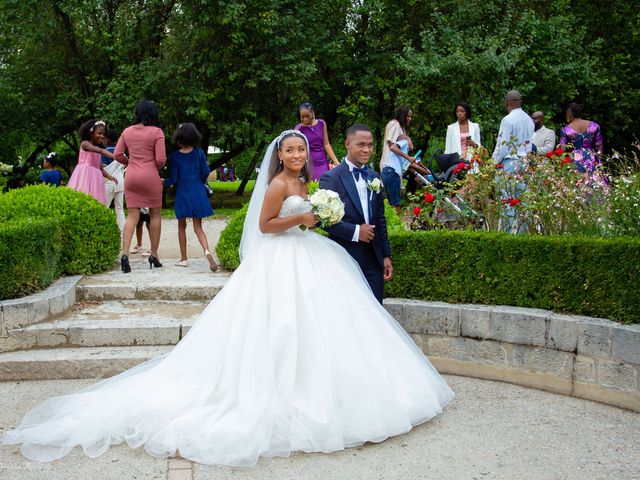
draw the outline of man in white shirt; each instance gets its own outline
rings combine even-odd
[[[522,98],[518,91],[512,90],[506,94],[504,103],[505,109],[508,113],[501,122],[493,157],[496,162],[503,165],[503,170],[509,174],[521,173],[524,168],[524,159],[531,152],[534,129],[534,124],[529,115],[522,110]],[[508,203],[512,200],[517,199],[526,186],[522,182],[506,187],[502,192],[502,199],[505,204],[505,215],[501,218],[500,229],[512,233],[518,233],[523,227],[518,220],[518,212]]]
[[[531,115],[535,128],[535,132],[532,139],[532,143],[536,146],[536,150],[538,154],[544,155],[554,150],[556,143],[556,135],[554,131],[544,126],[544,113],[541,111],[536,111]]]
[[[505,171],[507,167],[506,161],[511,160],[512,162],[521,163],[524,158],[531,150],[531,142],[534,132],[534,123],[527,113],[522,110],[522,99],[520,94],[515,89],[506,93],[504,104],[508,114],[502,119],[493,156],[495,162],[504,164]],[[514,165],[518,168],[522,165]]]

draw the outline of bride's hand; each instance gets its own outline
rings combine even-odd
[[[302,225],[303,225],[310,228],[315,226],[318,222],[319,220],[317,217],[314,213],[310,211],[300,215],[301,226]]]

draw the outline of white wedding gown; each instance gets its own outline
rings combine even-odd
[[[403,433],[437,415],[453,396],[452,391],[404,330],[375,299],[356,263],[341,246],[311,231],[303,231],[296,227],[280,234],[268,235],[229,279],[223,290],[211,301],[190,330],[171,352],[73,394],[52,398],[28,413],[17,428],[5,434],[3,443],[20,444],[23,455],[37,461],[50,461],[66,455],[74,446],[81,446],[91,458],[104,453],[109,445],[126,441],[132,448],[143,446],[148,453],[159,458],[179,455],[203,464],[254,465],[260,456],[286,456],[293,451],[330,452]],[[309,208],[300,196],[287,197],[279,216],[302,213]]]

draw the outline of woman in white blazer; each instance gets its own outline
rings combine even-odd
[[[446,140],[445,153],[458,153],[461,158],[469,160],[471,157],[470,147],[477,147],[481,145],[480,129],[478,124],[470,121],[471,115],[471,109],[470,105],[464,102],[460,102],[455,105],[454,114],[456,122],[448,126]]]

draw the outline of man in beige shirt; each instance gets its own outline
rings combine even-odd
[[[541,111],[536,111],[531,116],[535,126],[535,131],[531,141],[536,147],[538,154],[544,155],[552,151],[556,145],[556,135],[554,131],[544,126],[544,113]]]

